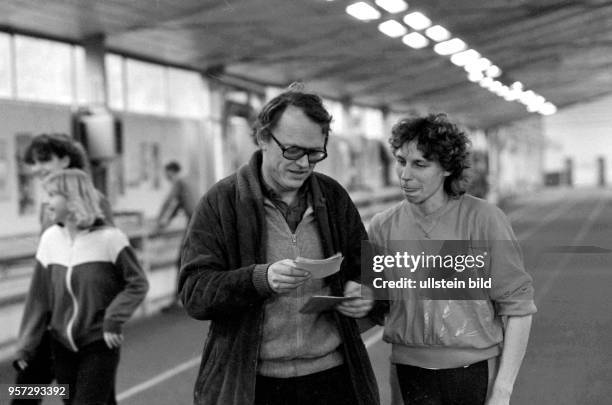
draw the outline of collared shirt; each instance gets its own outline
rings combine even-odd
[[[294,203],[290,205],[283,201],[280,195],[266,183],[262,175],[261,180],[263,195],[271,201],[279,210],[285,219],[291,230],[294,234],[308,206],[308,202],[310,197],[309,186],[308,180],[302,185],[298,191],[297,198]]]

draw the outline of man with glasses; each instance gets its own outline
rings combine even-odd
[[[201,200],[188,229],[183,249],[180,288],[185,309],[195,319],[212,320],[194,392],[195,404],[348,404],[379,404],[378,392],[369,359],[355,320],[366,315],[374,302],[362,297],[359,279],[361,240],[367,238],[360,216],[345,190],[331,178],[313,171],[316,164],[327,157],[326,147],[332,119],[317,95],[290,90],[274,98],[264,106],[254,127],[254,134],[259,148],[248,163],[231,176],[218,182]],[[293,261],[297,256],[321,260],[338,252],[344,256],[340,271],[324,279],[315,279]],[[301,314],[300,310],[313,295],[357,296],[327,311]]]

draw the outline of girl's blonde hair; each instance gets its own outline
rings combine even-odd
[[[43,184],[43,188],[49,193],[57,193],[65,197],[67,201],[67,209],[73,216],[76,221],[77,227],[82,228],[86,228],[91,227],[97,218],[104,218],[100,206],[100,199],[98,191],[95,188],[89,175],[80,169],[64,169],[47,176]]]

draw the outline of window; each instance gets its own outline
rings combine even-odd
[[[168,68],[168,79],[169,113],[176,116],[195,118],[202,118],[204,114],[204,90],[203,81],[199,73],[191,71],[173,68]]]
[[[87,76],[86,65],[86,57],[84,48],[80,46],[73,46],[73,53],[75,70],[76,100],[78,104],[87,104],[89,100],[89,92],[88,85],[86,80]]]
[[[167,113],[166,78],[165,69],[160,65],[129,59],[126,60],[127,96],[127,108],[131,111],[146,113],[163,114]]]
[[[11,38],[9,34],[4,33],[0,33],[0,97],[11,97],[12,90],[11,89],[11,79],[12,81],[11,72],[11,59],[10,42]]]
[[[125,110],[124,87],[123,57],[112,54],[105,54],[105,65],[107,80],[107,90],[108,104],[111,109],[120,110]]]
[[[42,39],[15,35],[15,44],[16,70],[17,98],[31,100],[62,103],[68,104],[72,102],[72,81],[71,45]]]

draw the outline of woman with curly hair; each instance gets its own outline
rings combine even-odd
[[[120,230],[105,223],[99,202],[99,195],[87,174],[79,169],[64,169],[50,174],[44,180],[43,187],[49,196],[48,211],[54,224],[42,234],[36,255],[36,264],[26,303],[19,337],[17,362],[22,369],[26,368],[46,330],[50,331],[55,373],[58,383],[69,385],[69,398],[63,401],[67,404],[115,404],[114,387],[121,345],[123,340],[122,327],[145,297],[148,287],[148,282],[127,238]]]
[[[391,362],[395,365],[401,394],[406,404],[421,405],[480,404],[495,405],[508,404],[515,380],[524,355],[530,330],[532,315],[536,310],[533,300],[532,280],[524,269],[521,252],[509,222],[501,210],[489,203],[465,193],[468,182],[469,142],[468,137],[443,115],[433,115],[401,120],[394,126],[389,140],[395,161],[396,171],[405,200],[374,217],[367,232],[375,249],[393,250],[391,241],[406,241],[404,245],[419,249],[413,255],[418,256],[433,246],[433,258],[448,254],[457,260],[447,269],[440,264],[416,267],[408,273],[415,278],[437,276],[437,281],[445,281],[463,273],[465,253],[482,253],[482,274],[489,277],[491,285],[468,291],[434,289],[430,287],[388,288],[384,340],[392,344]],[[385,271],[387,278],[403,273]]]

